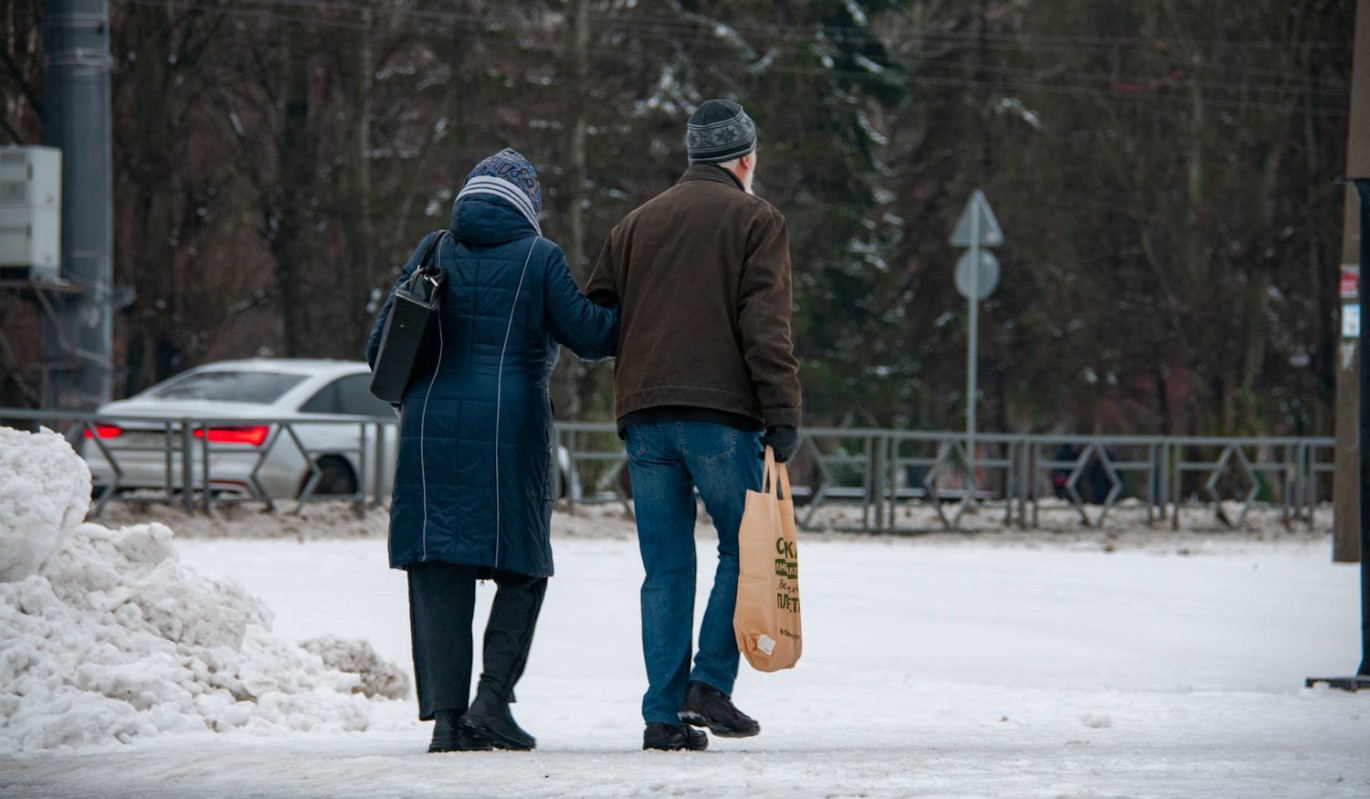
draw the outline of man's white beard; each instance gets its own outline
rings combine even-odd
[[[753,170],[748,172],[743,182],[743,187],[745,192],[750,195],[754,195],[753,184],[754,183],[755,171]]]

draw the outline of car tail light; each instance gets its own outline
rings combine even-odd
[[[246,444],[253,446],[261,446],[265,441],[269,433],[270,427],[263,425],[258,426],[232,427],[212,427],[207,430],[208,442],[213,443]],[[194,432],[195,438],[205,438],[206,430],[197,428]]]
[[[95,438],[104,439],[110,439],[115,438],[121,435],[123,431],[119,426],[111,424],[97,423],[93,423],[93,430],[91,426],[87,426],[84,431],[84,437],[87,439]]]

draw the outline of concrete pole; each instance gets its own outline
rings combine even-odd
[[[69,362],[72,368],[56,371],[51,396],[44,397],[45,406],[66,409],[90,409],[112,398],[112,222],[109,21],[107,0],[47,0],[44,5],[44,144],[63,150],[62,204],[62,277],[83,290],[62,300],[58,310],[59,324],[44,324],[45,360]]]
[[[1359,474],[1360,547],[1362,614],[1362,660],[1356,675],[1370,678],[1370,445],[1362,444],[1359,453]],[[1360,348],[1361,374],[1358,431],[1360,441],[1364,442],[1370,439],[1370,359],[1363,344]],[[1364,246],[1364,237],[1370,230],[1370,175],[1354,178],[1354,186],[1359,200],[1358,225]],[[1370,281],[1360,283],[1359,306],[1362,320],[1370,311]],[[1370,278],[1370,248],[1362,246],[1359,257],[1360,273]]]
[[[1358,492],[1360,488],[1357,408],[1357,388],[1360,382],[1358,345],[1363,342],[1370,320],[1362,319],[1362,338],[1354,340],[1343,340],[1339,348],[1335,412],[1336,460],[1334,476],[1334,528],[1333,559],[1337,562],[1360,562],[1361,525]],[[1347,156],[1346,175],[1352,177],[1370,177],[1370,0],[1358,0],[1356,18]],[[1345,189],[1342,265],[1346,267],[1358,266],[1360,258],[1359,202],[1355,189],[1349,185]],[[1361,274],[1361,281],[1370,280],[1370,275]]]

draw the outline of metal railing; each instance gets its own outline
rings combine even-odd
[[[1203,513],[1226,527],[1239,527],[1256,505],[1277,509],[1283,523],[1312,522],[1314,508],[1331,498],[1334,445],[1333,438],[1104,436],[977,434],[973,459],[960,432],[903,431],[865,428],[804,428],[790,471],[801,527],[883,532],[960,529],[967,511],[997,510],[1004,525],[1039,529],[1046,513],[1064,510],[1090,528],[1098,528],[1126,501],[1138,507],[1145,524],[1167,521],[1177,530],[1186,514]],[[625,456],[612,424],[559,423],[556,442],[568,452],[572,489],[568,503],[619,501],[631,513],[631,489]],[[911,506],[929,507],[933,512],[934,525],[905,524],[899,511]],[[824,512],[839,507],[847,511],[821,524]]]
[[[294,500],[297,514],[308,503],[325,499],[350,501],[360,515],[383,497],[394,464],[386,442],[396,421],[363,416],[331,416],[327,418],[293,419],[262,417],[179,416],[166,418],[0,408],[0,418],[6,426],[33,429],[41,425],[62,434],[93,468],[92,515],[99,516],[111,501],[164,503],[181,506],[188,514],[199,509],[209,514],[217,504],[259,502],[274,512],[280,500]],[[318,490],[329,460],[346,462],[353,491],[323,495]],[[256,428],[265,428],[260,441],[249,445],[216,441],[215,431]],[[133,429],[140,443],[113,443],[104,429],[110,425]],[[321,427],[329,430],[328,442],[320,442],[315,434]],[[279,469],[271,469],[274,458],[285,462]],[[267,486],[268,473],[273,476],[273,491]],[[136,479],[129,475],[136,465],[139,473]]]
[[[967,508],[1000,506],[1004,524],[1038,529],[1047,504],[1063,508],[1088,527],[1101,528],[1110,514],[1127,499],[1139,505],[1144,523],[1168,520],[1178,530],[1184,513],[1205,512],[1226,527],[1239,527],[1257,504],[1278,508],[1283,522],[1311,521],[1318,502],[1330,499],[1335,439],[1272,437],[1173,437],[976,434],[977,451],[972,463],[959,433],[886,432],[876,437],[875,449],[883,437],[885,454],[875,462],[889,465],[871,499],[876,530],[900,530],[895,508],[911,499],[933,504],[943,529],[957,529]],[[955,502],[954,512],[948,516],[943,506]],[[812,431],[811,439],[821,438],[822,431]]]
[[[976,434],[976,452],[967,452],[962,433],[851,428],[802,428],[799,452],[789,465],[801,527],[884,532],[962,529],[965,514],[993,512],[1004,524],[1028,529],[1042,527],[1044,514],[1067,512],[1086,526],[1098,529],[1126,500],[1148,525],[1165,521],[1178,530],[1184,517],[1199,512],[1227,527],[1239,527],[1257,505],[1278,510],[1284,523],[1312,522],[1314,508],[1330,499],[1335,439],[1276,437],[1187,437]],[[11,426],[49,426],[108,465],[109,478],[98,486],[93,512],[98,515],[110,501],[160,501],[210,513],[218,503],[254,501],[274,510],[279,500],[295,500],[295,512],[318,498],[322,457],[344,457],[355,472],[355,493],[327,496],[353,502],[358,512],[386,503],[395,460],[396,420],[344,416],[305,420],[184,417],[162,419],[99,416],[98,423],[135,422],[161,431],[156,440],[137,447],[112,446],[97,433],[97,417],[89,413],[0,409],[0,420]],[[566,505],[618,502],[631,514],[631,486],[624,451],[613,423],[562,422],[555,425],[557,490]],[[126,493],[127,454],[157,452],[164,468],[157,485]],[[263,468],[281,451],[301,464],[298,492],[271,491],[263,482]],[[266,426],[271,431],[258,447],[216,445],[208,432],[220,426]],[[310,432],[319,425],[354,427],[356,435],[321,447]],[[908,522],[911,507],[930,509],[922,524]],[[227,457],[237,457],[232,480],[224,481]]]

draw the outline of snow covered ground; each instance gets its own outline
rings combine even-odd
[[[1370,797],[1370,696],[1303,688],[1304,676],[1354,671],[1359,654],[1358,571],[1330,564],[1326,537],[1223,534],[1180,536],[1136,529],[1118,537],[1022,535],[897,539],[800,535],[806,650],[797,670],[771,675],[742,671],[734,698],[764,726],[753,740],[712,739],[707,753],[642,753],[638,704],[643,686],[635,592],[642,573],[630,526],[613,512],[555,519],[557,567],[514,714],[540,740],[537,752],[425,754],[430,727],[417,721],[412,700],[318,700],[296,723],[270,716],[217,733],[166,729],[114,743],[30,749],[0,757],[0,796],[9,797],[648,797],[1242,797]],[[251,537],[233,537],[230,522],[210,535],[172,538],[178,573],[259,600],[275,619],[268,631],[252,632],[285,662],[308,665],[321,696],[347,684],[346,675],[323,669],[283,643],[328,635],[369,640],[382,658],[410,670],[404,575],[387,570],[381,515],[336,539],[320,528],[275,538],[260,535],[261,517],[254,516]],[[348,725],[317,717],[336,703]],[[708,536],[700,536],[701,564],[712,558]],[[365,723],[357,724],[355,701],[365,704]],[[15,643],[0,640],[1,661]]]

